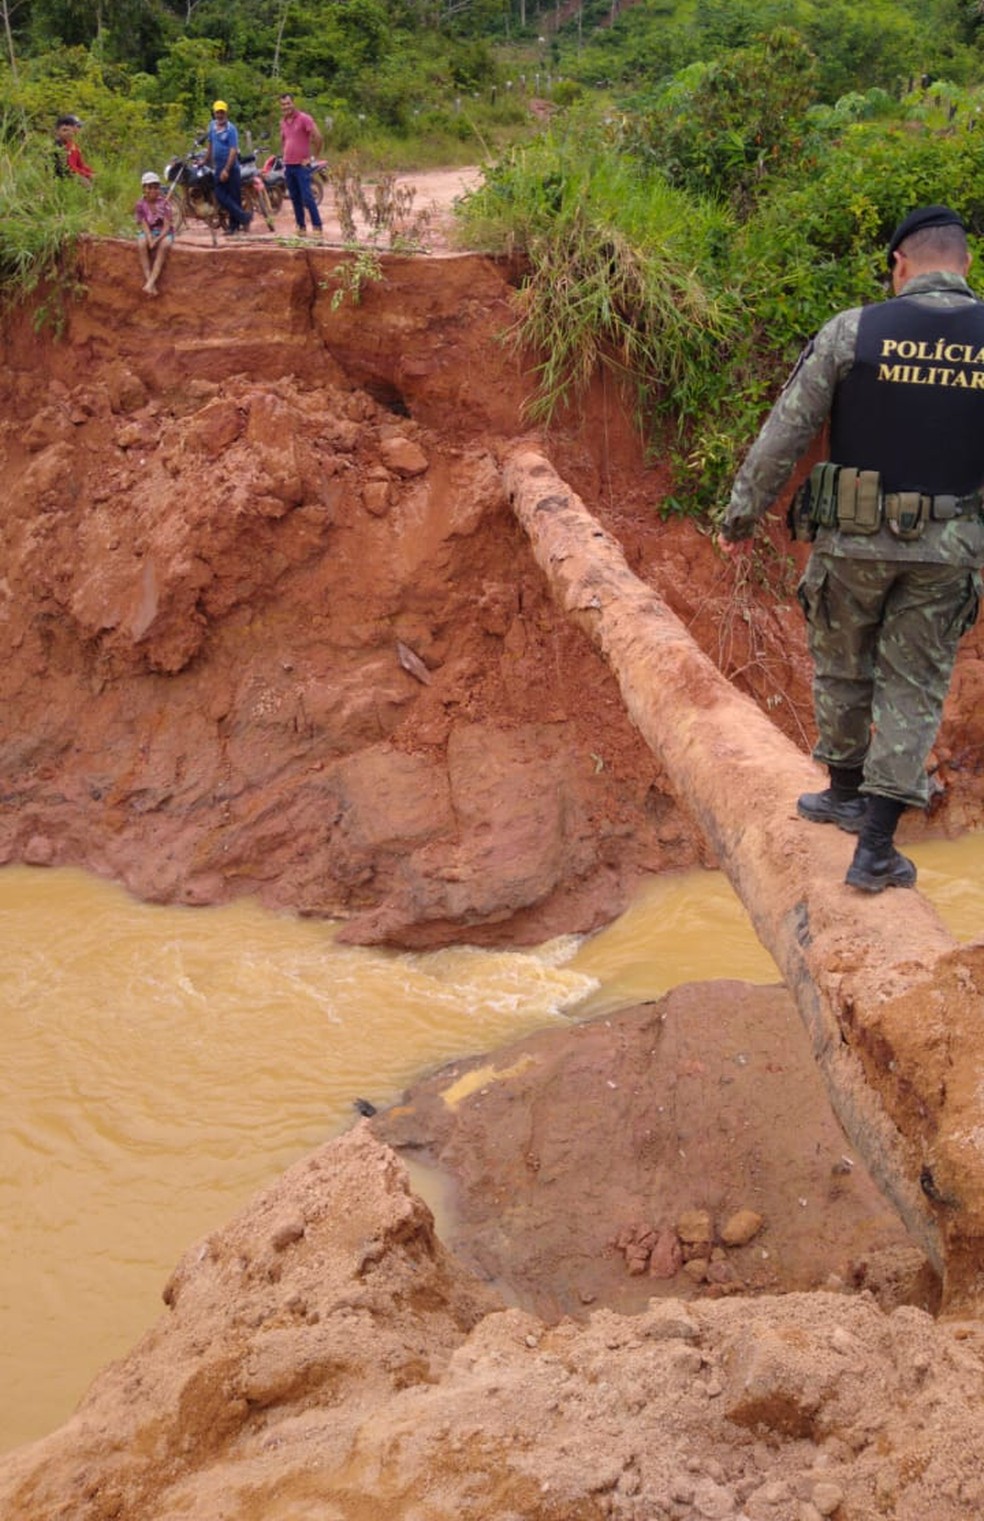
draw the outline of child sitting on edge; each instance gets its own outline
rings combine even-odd
[[[159,177],[151,171],[143,174],[141,182],[143,193],[135,208],[139,254],[145,281],[143,292],[154,297],[158,294],[156,287],[169,248],[175,237],[171,208],[166,198],[162,197]]]

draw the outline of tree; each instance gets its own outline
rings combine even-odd
[[[280,56],[284,30],[286,23],[290,0],[281,0],[277,25],[275,45],[271,69],[272,76],[275,80],[280,74]]]
[[[181,106],[186,121],[191,122],[208,115],[208,107],[217,90],[220,44],[212,39],[182,37],[172,43],[158,63],[157,77],[162,97]]]
[[[18,8],[19,0],[0,0],[0,11],[3,17],[5,39],[12,76],[17,80],[17,64],[12,25],[12,13]]]
[[[780,28],[761,41],[685,71],[665,93],[646,125],[650,149],[674,182],[696,193],[708,193],[740,204],[746,201],[772,164],[789,164],[797,148],[797,127],[815,92],[816,61],[798,33]]]

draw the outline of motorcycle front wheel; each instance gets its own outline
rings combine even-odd
[[[284,187],[279,184],[267,185],[267,194],[274,214],[278,213],[282,208],[284,201]]]
[[[310,186],[312,197],[316,205],[320,206],[322,202],[324,190],[322,178],[316,175],[312,175],[310,181]]]
[[[204,222],[214,230],[220,223],[221,219],[219,210],[214,199],[210,194],[200,191],[193,191],[188,198],[188,210],[191,215]]]
[[[254,179],[243,185],[243,204],[245,209],[254,215],[258,212],[263,218],[269,230],[274,231],[275,225],[272,204],[265,186],[262,180]]]

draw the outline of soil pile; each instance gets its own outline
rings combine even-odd
[[[934,1311],[940,1302],[936,1277],[878,1191],[835,1121],[803,1027],[786,990],[722,982],[681,986],[656,1003],[524,1039],[485,1058],[453,1064],[417,1083],[402,1105],[372,1119],[373,1133],[416,1161],[432,1165],[451,1188],[441,1236],[460,1260],[525,1308],[551,1321],[598,1303],[631,1316],[644,1310],[653,1296],[716,1298],[741,1293],[871,1288],[889,1308],[903,1301]]]
[[[941,1327],[920,1309],[903,1305],[886,1314],[871,1297],[824,1292],[752,1299],[654,1299],[634,1317],[601,1308],[551,1324],[521,1307],[506,1308],[447,1254],[395,1156],[360,1127],[297,1165],[234,1221],[190,1250],[163,1291],[169,1310],[127,1359],[103,1374],[66,1427],[0,1464],[0,1508],[6,1521],[147,1521],[219,1521],[430,1521],[466,1517],[479,1521],[701,1521],[815,1521],[819,1518],[963,1521],[984,1503],[980,1477],[982,1342],[979,1325]]]

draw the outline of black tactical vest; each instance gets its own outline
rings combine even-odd
[[[946,306],[903,295],[865,308],[861,313],[854,366],[836,390],[831,416],[830,461],[881,473],[883,490],[966,495],[984,484],[984,301]]]

